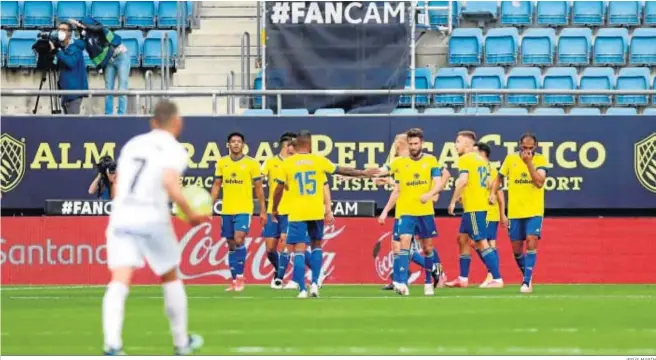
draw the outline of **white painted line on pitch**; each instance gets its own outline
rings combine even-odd
[[[396,348],[374,347],[348,347],[314,348],[273,347],[248,346],[229,348],[230,352],[242,354],[268,354],[301,353],[311,351],[312,353],[325,354],[435,354],[493,354],[497,353],[524,354],[578,355],[585,354],[608,354],[612,353],[635,354],[651,354],[656,352],[656,349],[652,348],[620,349],[597,349],[570,347],[539,348],[527,347],[508,347],[504,348],[484,347],[477,348],[459,347],[402,347]]]

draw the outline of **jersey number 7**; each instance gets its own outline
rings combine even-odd
[[[317,171],[307,171],[305,172],[299,172],[294,175],[294,178],[298,184],[300,195],[315,195],[317,188],[317,183],[315,177]]]

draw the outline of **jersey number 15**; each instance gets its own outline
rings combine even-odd
[[[315,195],[317,188],[317,182],[315,177],[316,175],[316,171],[307,171],[305,172],[299,172],[294,175],[294,178],[298,185],[299,189],[300,195]]]

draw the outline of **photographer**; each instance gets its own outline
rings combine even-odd
[[[91,59],[98,69],[102,69],[104,73],[105,84],[105,88],[113,91],[116,78],[118,78],[118,90],[128,90],[128,81],[130,73],[130,58],[126,48],[122,43],[121,37],[117,35],[109,29],[88,15],[81,22],[73,19],[68,21],[80,30],[80,36]],[[105,97],[105,115],[113,115],[113,96],[110,95]],[[118,115],[122,115],[126,113],[127,105],[127,96],[119,96]]]
[[[96,195],[98,199],[106,200],[110,200],[114,197],[113,188],[116,178],[116,162],[109,156],[103,156],[96,165],[98,173],[90,185],[88,192],[91,195]]]
[[[55,52],[59,74],[59,88],[63,90],[88,90],[88,82],[83,53],[84,49],[84,42],[72,39],[72,28],[70,24],[62,23],[58,25],[57,38],[58,41],[49,41],[51,51]],[[66,114],[79,114],[83,97],[83,95],[66,95],[62,97],[62,106]]]

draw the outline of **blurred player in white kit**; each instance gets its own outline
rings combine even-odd
[[[113,209],[106,232],[108,260],[108,266],[111,272],[111,280],[107,287],[103,300],[102,316],[104,336],[104,355],[123,355],[122,332],[125,304],[133,272],[144,265],[146,259],[152,271],[161,278],[166,315],[169,319],[175,354],[188,355],[202,346],[203,337],[189,334],[187,328],[188,319],[187,298],[183,284],[177,275],[180,253],[171,220],[170,200],[175,202],[193,226],[200,223],[207,218],[195,212],[183,196],[179,178],[186,168],[187,160],[186,150],[177,140],[183,128],[183,122],[174,103],[165,100],[157,104],[151,124],[152,131],[132,138],[122,149],[118,161]]]

